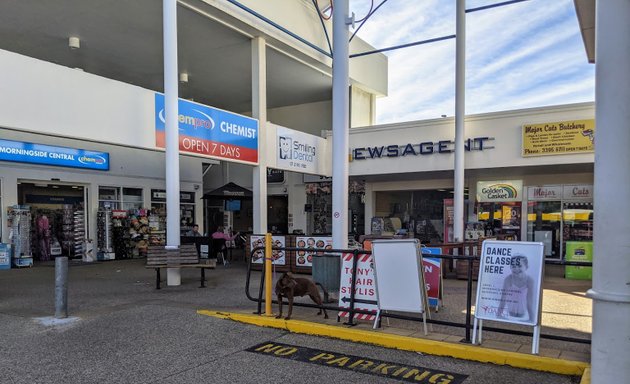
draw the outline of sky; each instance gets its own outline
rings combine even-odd
[[[588,63],[574,6],[573,0],[529,0],[522,2],[470,13],[466,17],[466,115],[472,114],[594,101],[595,65]],[[388,96],[377,99],[377,124],[392,123],[436,118],[455,115],[455,38],[454,39],[386,52],[388,59]],[[455,0],[389,0],[380,7],[361,28],[357,35],[378,49],[456,34]],[[371,0],[350,0],[350,11],[355,13],[357,19],[364,17],[370,9]],[[466,9],[504,2],[504,0],[466,0]],[[374,0],[375,8],[383,0]]]

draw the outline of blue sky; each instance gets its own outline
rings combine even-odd
[[[590,101],[594,100],[594,64],[588,64],[572,0],[530,0],[467,14],[466,81],[466,114],[471,114]],[[389,95],[377,100],[377,124],[437,118],[442,115],[453,116],[455,91],[455,39],[387,52],[389,60]],[[389,0],[376,12],[358,32],[359,36],[377,48],[382,48],[455,34],[455,0]],[[370,6],[371,0],[350,0],[350,10],[359,18],[364,17]],[[466,9],[503,2],[503,0],[467,0]],[[383,0],[374,0],[375,6]]]

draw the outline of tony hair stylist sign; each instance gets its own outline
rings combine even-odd
[[[535,242],[493,241],[487,239],[483,244],[477,289],[477,293],[475,313],[476,318],[535,326],[539,324],[541,303],[541,289],[544,259],[543,252],[543,243]]]

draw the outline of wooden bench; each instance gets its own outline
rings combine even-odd
[[[147,260],[145,268],[151,269],[155,269],[156,273],[156,289],[160,289],[160,284],[161,280],[160,271],[163,268],[197,268],[201,270],[200,288],[206,288],[205,269],[216,269],[216,260],[212,259],[204,259],[200,260],[195,244],[183,244],[179,249],[173,250],[168,250],[163,246],[149,246],[147,253]]]

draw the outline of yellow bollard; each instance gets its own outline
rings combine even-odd
[[[267,233],[265,236],[265,258],[264,256],[265,264],[265,316],[273,316],[272,309],[272,246],[273,242],[271,233]]]

